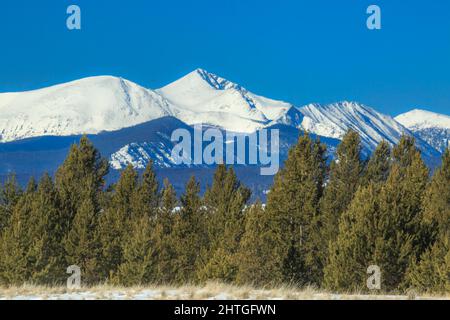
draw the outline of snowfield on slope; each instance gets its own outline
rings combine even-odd
[[[407,128],[412,130],[416,130],[433,128],[450,129],[450,116],[419,109],[415,109],[413,110],[399,115],[394,119]]]
[[[450,116],[445,115],[418,109],[416,109],[400,115],[395,118],[398,122],[402,124],[414,133],[416,137],[418,137],[426,142],[440,152],[443,153],[445,149],[450,147]]]
[[[0,142],[5,142],[40,136],[65,136],[81,134],[96,134],[106,131],[114,131],[168,116],[174,117],[188,125],[202,124],[221,128],[225,130],[241,133],[251,133],[263,128],[279,124],[305,130],[323,137],[340,139],[351,128],[360,134],[364,148],[372,152],[383,139],[395,145],[403,133],[412,134],[408,127],[413,131],[418,128],[427,128],[432,124],[448,128],[450,117],[442,115],[414,111],[408,116],[401,116],[397,118],[404,126],[394,119],[360,103],[346,101],[332,104],[312,104],[302,107],[257,95],[237,84],[202,69],[198,69],[160,89],[154,90],[147,89],[125,79],[107,76],[92,77],[33,91],[0,94]],[[417,135],[419,147],[429,155],[437,151],[441,152],[442,146],[448,142],[448,129],[434,130]],[[119,158],[124,159],[129,157],[123,148]],[[140,143],[143,141],[129,141],[128,143]],[[419,124],[410,124],[421,119]],[[129,145],[128,150],[136,149]]]
[[[6,93],[0,94],[0,142],[11,141],[31,137],[55,135],[62,136],[81,134],[94,134],[104,131],[112,131],[132,126],[165,116],[170,116],[173,112],[165,99],[156,93],[124,79],[107,76],[100,76],[83,79],[38,90],[16,93]]]

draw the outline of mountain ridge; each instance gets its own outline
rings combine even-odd
[[[432,156],[433,150],[442,151],[434,146],[427,146],[435,141],[428,136],[421,135],[408,128],[395,119],[361,103],[349,101],[344,101],[328,104],[311,104],[299,107],[291,103],[264,97],[253,93],[240,85],[202,69],[197,69],[159,89],[148,89],[123,78],[108,76],[89,77],[50,87],[19,93],[0,93],[0,142],[14,141],[26,138],[52,135],[59,136],[67,136],[81,134],[96,134],[114,131],[170,116],[178,119],[188,125],[202,124],[240,133],[249,133],[279,124],[307,131],[328,138],[341,139],[350,128],[360,134],[364,147],[371,153],[383,139],[394,145],[404,133],[416,136],[420,149]]]
[[[450,116],[421,109],[415,109],[399,115],[394,119],[409,129],[417,137],[425,141],[439,152],[443,153],[445,149],[450,147]]]

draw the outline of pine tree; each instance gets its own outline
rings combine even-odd
[[[237,284],[249,284],[258,286],[277,285],[283,282],[283,265],[284,257],[282,254],[283,243],[281,230],[277,226],[276,221],[264,208],[260,202],[257,202],[246,210],[245,217],[245,231],[240,244],[239,255],[239,269],[236,280]]]
[[[433,292],[444,293],[450,291],[450,149],[447,149],[442,158],[442,166],[436,171],[424,197],[423,210],[423,223],[426,229],[431,231],[431,246],[423,253],[418,261],[414,261],[408,273],[409,282],[411,286],[423,292]]]
[[[13,209],[19,200],[22,194],[20,187],[17,182],[15,175],[9,175],[3,187],[0,186],[0,236],[2,232],[7,227],[12,214]]]
[[[28,217],[32,215],[32,205],[34,194],[26,194],[19,198],[13,209],[8,225],[3,232],[0,244],[0,283],[4,285],[20,285],[29,280],[31,271],[28,267],[27,254],[28,247],[33,241],[32,236],[29,232],[30,226]]]
[[[318,256],[321,241],[319,233],[320,229],[319,202],[323,193],[323,186],[326,174],[326,150],[319,140],[313,141],[308,134],[300,135],[298,142],[290,151],[284,167],[277,175],[273,186],[268,196],[267,205],[268,216],[275,218],[271,228],[277,229],[283,241],[283,245],[277,244],[278,248],[274,248],[275,252],[284,250],[283,259],[283,272],[284,281],[302,284],[318,284],[321,278],[322,268]]]
[[[115,186],[110,205],[100,216],[97,234],[101,247],[101,256],[99,264],[101,271],[101,276],[105,278],[113,279],[118,266],[122,263],[123,254],[122,245],[124,239],[130,235],[130,222],[135,216],[132,210],[135,206],[133,202],[136,199],[137,185],[138,187],[137,174],[133,167],[130,164],[121,174],[119,181]]]
[[[179,283],[193,282],[196,281],[196,270],[199,264],[200,254],[207,246],[207,236],[205,228],[205,221],[204,208],[202,208],[202,201],[199,195],[200,190],[200,186],[193,176],[185,186],[185,193],[180,197],[181,207],[179,214],[176,215],[173,232],[173,240],[175,253],[176,257],[174,262],[174,266],[176,271],[175,280]]]
[[[109,165],[107,160],[101,157],[98,151],[88,139],[85,135],[80,140],[79,145],[72,145],[68,155],[61,167],[57,170],[55,178],[57,187],[61,201],[61,210],[65,215],[65,224],[64,229],[66,233],[70,230],[71,223],[81,205],[88,196],[93,202],[96,212],[99,211],[99,195],[103,188],[105,183],[104,178],[107,174],[109,169]]]
[[[166,178],[162,192],[161,206],[158,211],[152,236],[153,254],[153,263],[151,267],[151,276],[154,282],[166,284],[174,282],[175,274],[174,264],[175,254],[173,239],[174,211],[177,205],[177,200],[175,191],[173,187]]]
[[[212,186],[206,191],[204,199],[207,212],[207,224],[209,248],[202,253],[198,274],[199,280],[204,281],[210,279],[218,280],[226,282],[230,282],[235,279],[238,269],[237,253],[238,253],[240,240],[244,231],[243,216],[244,209],[250,197],[250,190],[242,186],[238,180],[232,167],[228,169],[223,165],[219,165],[215,173]]]
[[[136,213],[145,215],[146,216],[152,218],[156,215],[156,211],[159,206],[160,202],[159,186],[156,175],[152,167],[154,164],[150,161],[145,170],[142,177],[142,180],[139,186],[139,191],[137,192],[138,198],[136,202],[139,207],[134,209]]]
[[[366,185],[372,182],[375,183],[383,183],[387,180],[392,163],[391,158],[391,150],[390,145],[384,140],[379,143],[376,149],[369,159],[365,172],[362,185]]]
[[[379,241],[383,241],[383,230],[380,230],[380,214],[378,194],[380,191],[381,185],[372,182],[365,186],[361,186],[356,193],[348,209],[341,216],[339,224],[339,232],[336,241],[332,243],[329,248],[329,262],[325,268],[324,273],[324,286],[328,289],[333,291],[348,292],[362,292],[366,290],[366,281],[368,276],[366,271],[369,266],[378,264],[380,262],[374,260],[375,247]]]
[[[323,193],[323,187],[326,174],[326,150],[319,140],[313,141],[307,133],[299,137],[298,143],[290,151],[284,167],[275,178],[275,182],[268,196],[266,215],[266,226],[271,229],[265,230],[268,244],[272,246],[273,256],[282,258],[282,263],[274,262],[274,265],[281,266],[281,270],[273,271],[279,277],[272,279],[276,282],[284,281],[305,284],[316,284],[320,281],[322,270],[321,262],[317,259],[321,240],[320,235],[319,202]]]
[[[99,249],[96,237],[97,217],[98,213],[95,212],[95,208],[91,198],[85,198],[78,209],[72,224],[71,229],[64,240],[65,254],[67,265],[76,265],[81,268],[83,283],[94,284],[99,281],[98,264],[97,258],[99,254]]]
[[[27,260],[33,264],[28,267],[32,272],[31,281],[38,284],[61,284],[66,278],[65,271],[67,267],[64,254],[64,249],[62,244],[64,235],[61,226],[64,224],[60,221],[65,217],[59,210],[59,198],[51,177],[46,172],[39,182],[32,206],[32,210],[29,234],[32,235],[33,241],[29,247]]]
[[[173,282],[175,270],[174,269],[173,262],[175,255],[173,240],[174,210],[175,211],[177,204],[177,199],[175,191],[173,187],[167,179],[165,179],[162,192],[161,205],[156,216],[154,232],[152,236],[152,241],[154,244],[154,259],[155,263],[152,267],[154,280],[161,283]]]
[[[122,263],[119,265],[117,273],[114,277],[113,282],[117,284],[128,286],[142,285],[148,283],[152,280],[151,269],[153,251],[151,240],[151,231],[149,218],[144,216],[138,216],[133,218],[130,228],[131,232],[129,236],[123,240],[122,245],[123,256]]]
[[[322,245],[319,253],[319,257],[321,265],[326,265],[327,263],[329,244],[335,241],[337,237],[339,220],[341,215],[348,207],[360,183],[361,177],[363,170],[363,163],[361,159],[361,144],[359,135],[354,131],[350,130],[344,137],[342,141],[339,145],[336,152],[336,159],[331,163],[330,170],[329,180],[325,189],[323,198],[321,200],[321,234],[323,238]]]
[[[424,252],[427,246],[427,236],[421,223],[422,219],[421,204],[423,200],[424,192],[428,182],[428,170],[421,158],[420,152],[415,148],[413,139],[404,137],[398,146],[394,148],[395,161],[388,179],[380,193],[380,219],[379,224],[383,226],[382,233],[384,240],[378,242],[373,259],[378,262],[384,276],[383,284],[385,290],[404,289],[406,283],[405,274],[408,266]]]

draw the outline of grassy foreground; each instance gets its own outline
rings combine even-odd
[[[178,287],[174,286],[153,286],[133,287],[129,288],[104,285],[99,286],[82,288],[78,290],[71,290],[64,287],[46,287],[29,285],[25,285],[18,287],[0,288],[0,299],[5,300],[13,299],[56,300],[107,300],[111,299],[120,300],[162,300],[166,299],[175,300],[231,300],[240,299],[275,300],[279,299],[296,300],[386,300],[441,299],[450,300],[450,294],[442,296],[417,295],[413,293],[406,295],[376,294],[371,295],[354,293],[352,294],[337,294],[329,293],[310,288],[306,288],[300,289],[287,286],[269,289],[259,289],[248,286],[235,286],[218,283],[209,283],[204,286],[187,285]]]

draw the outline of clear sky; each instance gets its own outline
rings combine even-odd
[[[393,116],[417,107],[450,115],[450,0],[272,0],[119,0],[0,0],[0,92],[29,90],[93,75],[111,75],[120,76],[150,88],[158,88],[199,67],[239,83],[255,93],[301,105],[313,102],[327,103],[342,100],[356,100]],[[71,4],[80,5],[82,15],[82,30],[70,32],[66,27],[66,9]],[[372,4],[380,5],[382,12],[382,30],[371,31],[366,28],[366,8]]]

